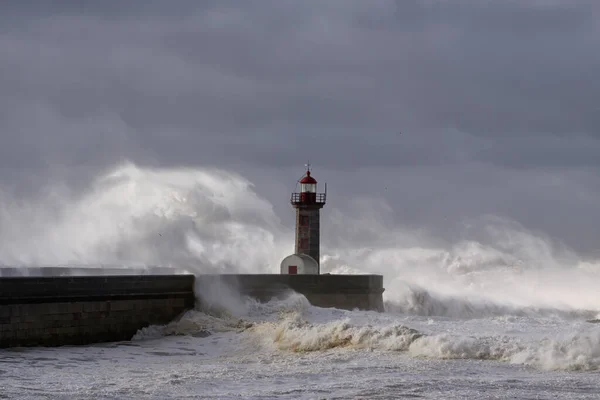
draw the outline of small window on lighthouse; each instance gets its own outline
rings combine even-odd
[[[301,192],[317,193],[316,192],[316,184],[312,183],[304,183],[302,184],[301,185]]]

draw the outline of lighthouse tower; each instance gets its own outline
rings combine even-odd
[[[320,244],[320,209],[324,207],[326,200],[326,189],[324,193],[317,193],[317,180],[311,175],[310,164],[308,164],[306,174],[299,180],[300,188],[300,192],[294,192],[291,196],[291,204],[296,210],[295,249],[295,254],[287,257],[282,261],[281,268],[281,274],[319,274]]]

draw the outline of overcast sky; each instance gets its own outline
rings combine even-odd
[[[516,220],[529,229],[541,231],[585,253],[600,250],[600,1],[571,0],[484,1],[480,0],[374,0],[148,1],[18,0],[0,4],[0,177],[4,186],[26,193],[43,181],[67,174],[86,177],[123,159],[150,166],[216,166],[241,173],[255,183],[282,216],[291,213],[287,197],[308,158],[319,181],[328,181],[332,201],[341,207],[354,197],[381,196],[392,206],[395,223],[413,227],[426,227],[450,239],[457,225],[470,218],[491,213]]]

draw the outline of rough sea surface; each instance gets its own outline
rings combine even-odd
[[[427,399],[556,399],[597,399],[600,392],[600,326],[586,320],[586,313],[535,312],[531,310],[521,315],[483,315],[473,318],[456,318],[410,315],[400,312],[380,313],[317,308],[309,305],[302,295],[293,295],[261,305],[249,299],[226,299],[221,310],[215,316],[194,310],[168,325],[145,328],[130,342],[58,348],[12,349],[0,351],[0,398],[16,399],[362,399],[422,398]]]

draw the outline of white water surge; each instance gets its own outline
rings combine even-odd
[[[0,397],[25,399],[242,398],[448,398],[597,398],[597,373],[600,368],[600,325],[588,321],[600,316],[600,270],[596,264],[514,223],[491,216],[472,222],[450,243],[386,224],[388,208],[366,209],[350,220],[332,204],[323,215],[329,237],[322,247],[322,270],[333,273],[377,273],[384,274],[386,313],[314,308],[298,293],[263,305],[237,296],[235,292],[214,291],[212,301],[223,307],[219,315],[195,310],[168,325],[145,328],[130,343],[48,349],[14,349],[0,351]],[[14,266],[63,265],[162,266],[195,272],[277,272],[278,262],[293,249],[291,228],[281,224],[270,203],[256,195],[251,184],[236,174],[216,170],[144,169],[127,163],[97,179],[88,193],[76,196],[57,191],[37,202],[3,201],[0,205],[0,264]]]

